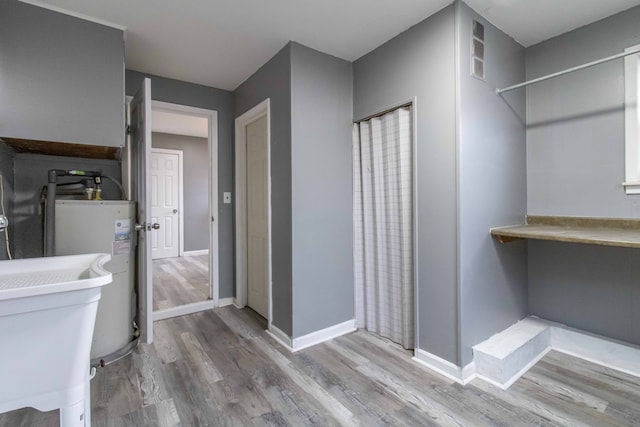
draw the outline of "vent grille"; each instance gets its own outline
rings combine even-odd
[[[471,56],[471,75],[482,80],[485,80],[485,69],[484,65],[485,53],[485,47],[484,38],[485,36],[484,25],[474,20],[472,22]]]
[[[477,38],[479,41],[483,42],[484,40],[484,25],[474,20],[472,24],[473,26],[473,37]]]

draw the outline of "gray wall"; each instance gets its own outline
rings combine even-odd
[[[461,364],[466,365],[472,361],[472,346],[513,324],[527,315],[527,247],[525,241],[504,245],[498,243],[489,235],[489,228],[521,223],[526,215],[526,171],[525,98],[524,90],[499,96],[495,95],[495,88],[522,82],[525,76],[525,49],[476,13],[462,2],[457,4],[460,60],[459,113],[459,231],[460,239],[459,258],[460,272]],[[471,31],[474,18],[485,26],[485,82],[471,76]]]
[[[529,241],[529,301],[531,314],[593,333],[635,344],[640,346],[640,272],[638,260],[638,251],[633,249],[552,242]]]
[[[15,157],[14,164],[15,181],[14,216],[14,226],[13,230],[15,246],[14,258],[27,258],[43,256],[42,247],[43,237],[42,206],[40,202],[40,196],[42,188],[48,182],[48,169],[65,169],[96,170],[116,179],[120,179],[121,171],[119,162],[115,160],[101,160],[43,155],[35,154],[18,153]],[[108,200],[120,199],[120,192],[111,182],[104,180],[102,198]],[[80,181],[73,177],[60,178],[59,183]]]
[[[122,31],[13,0],[2,0],[0,4],[0,91],[2,98],[0,105],[0,136],[37,140],[67,142],[96,145],[115,146],[124,146],[124,98],[123,75],[124,48]]]
[[[272,229],[272,323],[291,337],[293,331],[292,324],[292,217],[291,132],[291,44],[289,43],[255,73],[235,90],[235,105],[234,116],[238,117],[266,99],[270,97],[271,131],[271,191]]]
[[[624,178],[624,61],[618,60],[531,86],[527,91],[527,186],[529,214],[620,217],[638,217],[640,213],[640,197],[626,195],[621,185]],[[567,324],[573,327],[640,344],[637,327],[640,299],[638,250],[529,242],[529,313]],[[533,78],[621,52],[627,47],[640,43],[640,6],[528,48],[526,52],[527,78]],[[635,332],[629,322],[636,325]]]
[[[14,246],[14,238],[15,230],[13,226],[14,222],[14,217],[13,213],[14,205],[14,188],[15,184],[14,180],[13,161],[15,154],[13,149],[0,140],[0,174],[2,177],[2,181],[4,204],[4,210],[9,222],[9,240],[10,248],[13,252]],[[5,240],[5,233],[0,231],[0,260],[4,260],[8,259]],[[0,214],[3,212],[0,209]]]
[[[640,198],[626,195],[621,184],[624,180],[624,62],[617,60],[530,86],[527,91],[527,145],[528,213],[538,215],[564,215],[618,217],[636,217],[640,215]],[[627,47],[640,43],[640,6],[630,10],[528,48],[526,52],[527,80],[622,52]]]
[[[417,235],[418,326],[417,347],[458,364],[458,333],[456,252],[457,230],[456,147],[455,118],[455,43],[454,6],[449,6],[354,62],[353,66],[354,86],[354,118],[359,119],[417,97],[417,218],[418,226]]]
[[[204,138],[160,133],[152,133],[152,147],[179,150],[183,152],[183,176],[184,226],[184,251],[205,250],[209,248],[209,237],[203,230],[209,230],[209,202],[205,190],[208,186],[208,171],[209,167],[208,154],[208,139]]]
[[[152,82],[152,99],[166,102],[218,111],[218,212],[217,219],[219,223],[219,292],[220,298],[233,297],[234,267],[234,253],[233,208],[231,204],[223,204],[223,191],[233,191],[233,128],[234,124],[233,93],[228,91],[156,76],[135,71],[127,70],[125,74],[126,79],[125,86],[127,95],[133,95],[139,88],[144,77],[150,77]]]
[[[354,318],[353,262],[352,159],[352,70],[351,63],[295,43],[291,45],[291,133],[293,300],[293,338],[298,337]]]

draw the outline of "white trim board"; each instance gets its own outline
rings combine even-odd
[[[356,331],[356,320],[352,319],[347,321],[310,333],[300,337],[291,339],[288,335],[272,324],[266,332],[287,349],[291,352],[296,352],[349,333]]]
[[[624,71],[625,103],[624,111],[625,117],[625,182],[622,184],[625,190],[626,194],[640,194],[640,163],[638,159],[638,154],[640,151],[640,144],[639,140],[640,132],[640,126],[638,112],[638,91],[640,64],[640,54],[626,56],[624,59]],[[635,45],[625,49],[626,52],[639,50],[640,45]]]
[[[185,315],[207,310],[215,308],[212,300],[205,300],[207,301],[198,302],[165,309],[159,310],[153,312],[153,321],[163,320],[166,319]]]
[[[556,351],[580,358],[584,360],[638,377],[640,377],[640,347],[595,335],[582,331],[563,326],[551,327],[551,348]]]
[[[266,333],[274,339],[281,345],[291,352],[293,352],[291,339],[287,334],[274,325],[270,323],[269,329],[266,330]]]
[[[190,256],[205,255],[209,254],[209,250],[207,249],[203,249],[205,250],[198,250],[188,251],[184,251],[183,256]]]
[[[448,361],[421,349],[415,349],[412,360],[425,367],[440,374],[453,381],[462,385],[465,385],[476,378],[476,374],[475,363],[473,362],[462,368]]]
[[[226,298],[220,298],[218,301],[218,306],[216,307],[223,307],[231,305],[235,304],[234,303],[234,298],[232,297],[228,297]]]
[[[356,331],[356,319],[352,319],[347,321],[313,332],[297,338],[292,338],[292,346],[293,352],[295,352],[332,339]]]

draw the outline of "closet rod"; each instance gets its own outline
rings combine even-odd
[[[615,55],[591,62],[587,63],[561,71],[524,82],[519,84],[500,89],[496,89],[496,94],[500,94],[509,91],[543,81],[566,74],[583,69],[597,65],[640,52],[640,48],[620,53]]]
[[[381,112],[373,114],[364,118],[353,121],[354,124],[356,124],[373,119],[379,117],[384,116],[384,115],[399,109],[402,108],[408,107],[412,107],[412,103],[411,101],[400,105],[389,108]]]

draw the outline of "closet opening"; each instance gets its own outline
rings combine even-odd
[[[415,239],[416,231],[415,134],[414,123],[415,103],[409,102],[353,123],[353,157],[354,189],[353,193],[355,309],[357,326],[389,339],[408,349],[414,349],[416,340],[416,275],[415,268],[416,250]]]

